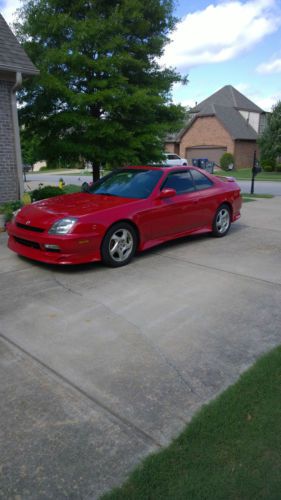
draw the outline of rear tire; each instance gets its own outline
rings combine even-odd
[[[217,209],[213,222],[213,230],[212,232],[213,236],[217,237],[221,237],[225,236],[228,232],[230,228],[231,224],[231,212],[229,206],[225,204],[223,204]]]
[[[113,225],[106,234],[102,243],[101,252],[102,259],[105,264],[111,267],[120,267],[128,264],[135,254],[137,243],[137,235],[135,229],[129,223],[121,222]]]

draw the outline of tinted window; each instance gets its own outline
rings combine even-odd
[[[213,186],[213,185],[212,181],[205,176],[205,175],[198,171],[192,169],[191,171],[195,186],[197,190],[201,190],[209,188]]]
[[[113,172],[96,183],[91,187],[89,192],[93,194],[103,194],[131,198],[147,198],[151,193],[162,175],[162,171],[158,170],[145,170],[124,169]]]
[[[169,174],[168,178],[166,180],[162,188],[172,188],[176,190],[177,194],[185,193],[189,192],[194,191],[194,187],[191,175],[188,171],[184,171],[186,172],[177,172]]]
[[[177,155],[173,154],[168,154],[166,155],[169,160],[176,160],[180,159]]]

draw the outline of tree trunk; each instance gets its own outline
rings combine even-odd
[[[96,163],[92,162],[92,167],[93,179],[93,183],[97,182],[100,178],[100,165],[98,164],[94,164]]]

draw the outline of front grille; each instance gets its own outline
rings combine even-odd
[[[19,228],[31,231],[40,233],[44,232],[44,229],[20,223],[16,223],[17,227],[19,227]]]
[[[34,248],[35,249],[40,249],[40,247],[39,243],[33,241],[27,240],[14,236],[14,238],[16,242],[25,246]]]

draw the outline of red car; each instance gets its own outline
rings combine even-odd
[[[112,267],[123,266],[131,260],[137,250],[142,251],[169,240],[196,233],[210,232],[219,237],[226,235],[232,223],[240,217],[241,199],[239,187],[232,178],[219,178],[194,167],[142,167],[138,166],[116,170],[91,186],[87,186],[87,192],[59,196],[47,199],[25,206],[17,212],[7,228],[9,235],[8,245],[10,249],[23,256],[43,262],[55,264],[75,264],[101,260]]]

